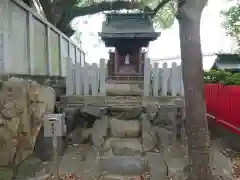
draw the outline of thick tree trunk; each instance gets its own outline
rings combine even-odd
[[[185,14],[180,12],[179,24],[180,34],[181,57],[182,61],[182,71],[183,75],[184,89],[186,105],[186,128],[188,139],[188,143],[189,161],[191,169],[191,172],[189,176],[189,180],[210,180],[213,178],[210,166],[209,156],[210,146],[210,140],[208,130],[208,125],[206,119],[206,112],[204,96],[203,89],[204,81],[203,76],[202,57],[200,37],[200,23],[201,13],[199,13],[199,17],[190,18]]]

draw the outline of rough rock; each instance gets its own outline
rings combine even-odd
[[[0,180],[12,180],[13,176],[13,172],[11,168],[3,168],[5,167],[1,168],[0,166]]]
[[[51,174],[50,169],[51,163],[44,162],[37,158],[33,156],[30,156],[24,160],[20,165],[17,170],[16,177],[16,179],[21,180],[26,180],[35,179],[33,178],[40,180],[42,179],[43,180],[47,179]],[[45,177],[45,179],[43,178],[41,177]]]
[[[158,142],[157,145],[158,149],[161,150],[166,150],[166,149],[170,144],[170,146],[174,144],[174,137],[173,137],[174,135],[172,130],[169,130],[163,127],[155,127],[154,129],[156,133]]]
[[[148,159],[148,163],[150,167],[150,171],[151,179],[154,180],[164,179],[167,175],[168,171],[167,168],[167,164],[166,164],[162,155],[163,154],[159,154],[148,152],[147,151],[146,155]]]
[[[86,106],[82,106],[80,110],[81,113],[85,116],[89,116],[93,117],[97,119],[101,118],[102,113],[101,108],[90,104]]]
[[[41,127],[43,114],[54,111],[55,101],[55,92],[52,88],[47,86],[43,86],[33,81],[26,80],[19,78],[11,78],[7,80],[9,81],[4,81],[0,90],[0,125],[0,141],[4,143],[0,143],[0,152],[1,165],[6,165],[10,162],[13,162],[15,164],[19,164],[23,160],[30,154],[32,154],[35,144],[36,138],[38,135]]]
[[[80,111],[80,108],[73,107],[75,108],[65,108],[64,110],[66,118],[67,131],[67,135],[73,132],[74,131],[76,130],[74,129],[80,128],[84,128],[85,126],[85,120]]]
[[[232,174],[233,166],[231,160],[221,152],[216,147],[212,146],[210,150],[210,162],[212,169],[213,173],[221,176],[225,179],[228,179]]]
[[[115,156],[113,157],[104,159],[99,162],[99,166],[100,172],[108,172],[109,174],[124,175],[141,175],[143,174],[145,170],[145,166],[144,159],[140,157],[136,156]]]
[[[143,149],[145,152],[148,151],[150,151],[156,148],[157,144],[157,140],[156,133],[153,128],[149,120],[147,120],[147,118],[145,114],[140,115],[142,116],[141,125],[141,135],[142,139]]]
[[[145,108],[145,112],[147,113],[147,117],[150,121],[154,120],[155,116],[156,117],[158,110],[159,112],[159,107],[155,104],[147,104]]]
[[[186,176],[185,172],[184,174],[184,169],[187,165],[188,163],[188,159],[186,158],[172,158],[166,161],[168,168],[168,175],[171,179],[176,180],[184,180]]]
[[[172,105],[165,105],[160,107],[155,119],[154,120],[154,124],[157,125],[169,126],[173,126],[176,121],[177,109],[177,107]]]
[[[79,128],[77,128],[72,132],[68,135],[67,140],[71,142],[73,144],[79,144],[86,143],[89,139],[92,133],[92,129],[91,128],[87,129],[83,129],[78,127]]]
[[[122,106],[114,105],[110,105],[110,108],[109,109],[111,114],[113,114],[113,115],[127,111],[129,111],[133,108],[129,106]]]
[[[181,144],[187,146],[188,142],[187,141],[187,137],[185,128],[180,128],[180,140]]]
[[[112,151],[114,155],[129,156],[139,155],[142,151],[142,146],[139,138],[109,138],[106,142],[105,146],[107,147],[111,147]]]
[[[123,175],[107,174],[105,175],[104,175],[99,179],[104,180],[128,180],[129,179],[130,180],[139,179],[139,175],[134,176],[130,176],[130,177],[127,175],[123,176]]]
[[[41,161],[51,161],[53,157],[53,153],[52,138],[50,137],[44,137],[44,127],[42,126],[40,130],[37,138],[36,141],[34,149],[34,154],[38,157],[39,157]],[[57,139],[57,143],[58,147],[57,146],[58,153],[61,157],[63,155],[64,149],[68,148],[67,147],[67,143],[66,145],[62,140],[62,137],[58,137]]]
[[[139,137],[140,133],[140,122],[136,120],[130,120],[126,121],[113,118],[112,120],[111,118],[109,122],[110,126],[110,130],[111,136],[116,137],[125,137],[132,138]]]
[[[11,133],[8,128],[3,126],[4,127],[0,127],[0,156],[1,162],[0,160],[0,165],[8,165],[11,161],[16,151],[16,146],[15,148],[16,142],[15,140],[15,143],[9,143],[13,140],[12,139]],[[8,142],[9,140],[10,142]]]
[[[128,110],[124,111],[123,115],[120,117],[118,118],[124,120],[129,120],[138,119],[141,114],[143,110],[143,108],[141,107],[134,107]]]
[[[96,120],[94,124],[92,129],[92,133],[91,138],[94,146],[98,147],[102,147],[104,144],[105,140],[108,135],[109,123],[107,118],[106,117],[101,120]]]

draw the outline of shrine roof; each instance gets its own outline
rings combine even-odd
[[[216,54],[217,56],[217,58],[216,58],[214,63],[211,69],[229,70],[231,70],[229,71],[233,70],[233,71],[237,69],[239,70],[240,68],[240,55],[238,54]]]
[[[153,25],[152,19],[150,18],[150,14],[142,13],[110,13],[106,14],[106,19],[103,23],[102,28],[102,32],[98,34],[103,38],[101,39],[108,38],[129,38],[127,39],[134,38],[149,38],[149,40],[155,40],[160,34],[159,32],[155,32]]]

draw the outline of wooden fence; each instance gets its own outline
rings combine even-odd
[[[88,95],[97,96],[105,96],[106,90],[106,83],[105,85],[106,79],[106,74],[105,59],[100,59],[100,66],[99,66],[95,63],[92,64],[92,65],[85,63],[84,66],[80,66],[82,65],[77,63],[78,64],[67,63],[67,68],[66,73],[67,71],[66,80],[66,95],[81,95],[90,96]],[[70,62],[72,61],[67,61]]]
[[[107,75],[107,70],[105,62],[105,59],[101,59],[99,67],[95,62],[91,65],[85,63],[84,67],[79,64],[71,64],[71,63],[67,65],[66,90],[67,95],[75,95],[73,94],[79,95],[90,96],[88,95],[95,96],[106,96],[106,87],[109,87],[106,85]],[[143,91],[142,94],[147,97],[150,96],[183,96],[183,87],[181,71],[181,66],[177,66],[177,63],[172,63],[171,67],[167,67],[167,63],[163,63],[163,67],[159,67],[159,63],[154,63],[153,68],[150,62],[150,58],[145,60],[144,72],[143,89],[139,89]]]
[[[145,59],[144,68],[144,96],[183,96],[184,94],[183,83],[181,70],[181,66],[177,66],[176,62],[173,62],[169,68],[166,62],[162,64],[162,67],[159,66],[159,63],[155,63],[151,66],[150,59]]]
[[[36,12],[30,8],[20,0],[1,0],[0,3],[0,73],[5,74],[24,74],[37,75],[60,76],[66,76],[66,59],[72,59],[72,63],[77,63],[83,65],[85,61],[85,53],[73,42],[56,28],[47,21]]]

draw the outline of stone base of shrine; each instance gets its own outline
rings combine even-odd
[[[144,81],[143,80],[143,76],[132,76],[122,75],[120,76],[108,76],[107,80],[106,81],[106,88],[107,92],[110,91],[116,91],[114,90],[123,91],[132,91],[143,92],[143,85]]]
[[[143,95],[144,92],[143,87],[143,83],[131,82],[132,83],[126,82],[121,82],[117,83],[107,82],[106,85],[106,93],[108,96],[123,95],[128,96],[126,95],[139,96]]]

